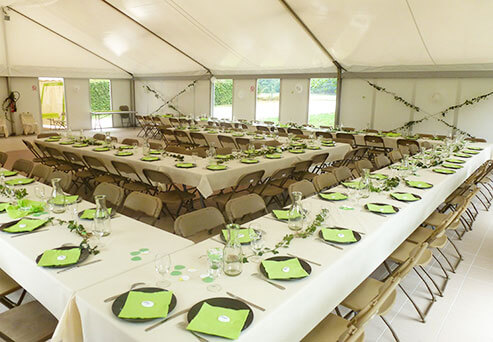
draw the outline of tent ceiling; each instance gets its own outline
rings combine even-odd
[[[104,74],[131,77],[125,70],[137,77],[168,75],[204,75],[209,68],[215,75],[297,73],[328,73],[336,71],[333,64],[279,0],[206,0],[0,0],[0,5],[9,5],[14,9],[96,54],[100,58],[78,47],[25,18],[10,11],[11,20],[5,23],[7,43],[7,59],[0,52],[0,73],[16,75],[45,73],[51,71],[74,74]],[[349,71],[387,71],[478,70],[493,69],[493,46],[488,41],[493,24],[489,17],[493,10],[493,2],[485,0],[371,0],[285,0],[335,59]]]

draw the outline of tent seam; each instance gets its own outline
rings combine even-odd
[[[430,59],[434,65],[438,65],[437,64],[431,54],[425,42],[422,34],[420,29],[418,25],[413,11],[410,5],[408,0],[405,0],[415,26],[421,41]]]

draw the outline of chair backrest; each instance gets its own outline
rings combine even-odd
[[[139,140],[132,138],[124,138],[121,142],[121,144],[133,146],[133,145],[137,145],[138,147],[139,143]]]
[[[29,176],[30,177],[35,179],[36,181],[44,183],[49,177],[53,170],[51,167],[41,164],[36,164],[33,168]]]
[[[368,128],[364,130],[365,132],[370,133],[378,133],[378,130],[374,129],[370,129]]]
[[[333,170],[333,172],[338,182],[342,182],[347,180],[350,179],[354,178],[352,173],[348,166],[341,166],[337,168]]]
[[[122,203],[124,198],[124,189],[114,184],[110,183],[101,183],[95,187],[93,194],[93,197],[99,195],[105,195],[106,199],[109,204],[109,206],[116,210],[118,210]]]
[[[393,164],[401,160],[403,157],[402,153],[400,151],[393,149],[388,155]]]
[[[269,140],[265,142],[265,145],[268,146],[277,147],[281,145],[282,145],[282,143],[276,140]]]
[[[287,180],[292,174],[294,170],[294,167],[289,167],[281,169],[280,169],[274,172],[269,178],[270,181],[281,180]]]
[[[192,144],[192,142],[189,136],[186,132],[181,130],[175,129],[174,132],[175,139],[181,144]]]
[[[355,145],[355,139],[353,134],[339,132],[337,133],[336,134],[336,138],[341,142],[347,143],[353,146]]]
[[[317,131],[316,133],[316,137],[322,136],[323,138],[328,139],[332,139],[333,137],[331,133],[329,132],[325,132]]]
[[[288,128],[288,133],[291,133],[297,135],[302,135],[304,134],[302,130],[297,128]]]
[[[63,172],[59,171],[55,171],[51,173],[46,182],[46,184],[51,185],[51,180],[55,178],[59,178],[61,179],[60,184],[61,187],[64,192],[68,192],[70,189],[72,185],[72,174],[70,173]]]
[[[423,138],[430,138],[430,139],[434,138],[433,134],[419,133],[416,134]]]
[[[355,166],[357,171],[360,176],[363,174],[363,169],[369,169],[370,171],[373,170],[374,167],[372,163],[367,159],[362,159],[355,162]]]
[[[221,144],[222,148],[223,147],[237,148],[237,146],[234,139],[232,137],[228,136],[218,135],[218,139]]]
[[[131,176],[135,176],[137,177],[139,181],[143,181],[133,166],[124,162],[112,160],[111,163],[114,168],[120,176],[127,176],[125,177]]]
[[[291,201],[293,201],[292,194],[295,191],[301,192],[302,196],[302,198],[306,198],[311,196],[317,193],[317,191],[314,185],[310,181],[306,180],[302,180],[300,181],[289,185],[289,186],[288,190]]]
[[[383,168],[391,164],[391,162],[389,158],[383,154],[380,154],[376,156],[374,161],[375,163],[376,168],[379,169]]]
[[[93,138],[96,140],[100,140],[104,141],[106,137],[105,134],[99,133],[97,133],[93,135]]]
[[[325,153],[317,154],[311,159],[312,165],[324,164],[327,160],[328,156],[329,158],[329,153],[327,152]]]
[[[355,128],[351,127],[342,127],[341,130],[348,132],[355,131]]]
[[[373,135],[365,135],[364,138],[365,144],[369,146],[385,147],[384,146],[384,141],[382,137]]]
[[[206,207],[177,217],[174,223],[174,227],[175,233],[180,235],[184,237],[189,237],[193,235],[202,231],[210,231],[216,228],[222,228],[226,223],[222,214],[217,208],[211,207]]]
[[[149,184],[153,186],[157,186],[157,184],[172,185],[173,183],[171,179],[167,174],[162,171],[147,169],[143,169],[142,171],[147,180]]]
[[[25,145],[31,152],[36,157],[34,158],[42,159],[42,158],[41,154],[37,151],[33,144],[30,141],[23,139],[22,140]]]
[[[398,145],[398,149],[402,155],[410,155],[410,150],[408,146],[402,145]]]
[[[260,125],[256,126],[257,131],[268,132],[270,132],[269,128],[267,126],[263,126]]]
[[[160,213],[162,209],[162,201],[157,197],[147,194],[140,192],[131,192],[126,198],[123,205],[123,209],[124,214],[130,213],[132,217],[136,219],[147,223],[149,220],[145,216],[150,217],[150,224],[154,224],[159,217]]]
[[[416,145],[412,144],[413,145],[409,145],[408,147],[411,155],[414,155],[420,152],[420,148]]]
[[[190,136],[194,144],[200,146],[209,146],[207,140],[203,134],[198,132],[190,132]]]
[[[254,193],[249,194],[234,198],[229,200],[226,204],[225,209],[226,217],[228,220],[230,222],[242,224],[252,220],[267,213],[266,205],[262,197]]]
[[[83,155],[82,157],[89,169],[95,169],[100,171],[104,171],[108,173],[109,173],[109,171],[107,167],[104,163],[103,161],[98,158],[86,155]]]
[[[73,152],[67,151],[62,151],[62,153],[68,162],[79,165],[85,166],[85,164],[82,158],[77,154]]]
[[[317,191],[319,192],[325,189],[327,189],[335,186],[339,183],[337,179],[333,173],[325,173],[315,176],[313,179],[313,183]]]
[[[0,151],[0,165],[2,168],[5,164],[8,158],[8,154],[4,152]]]
[[[184,147],[180,146],[174,146],[170,145],[165,147],[165,151],[173,153],[175,153],[187,155],[191,155],[192,152]]]
[[[61,151],[54,147],[50,146],[46,146],[46,150],[49,154],[52,157],[60,161],[65,161],[65,158],[61,152]]]
[[[423,141],[420,143],[421,147],[421,148],[426,149],[428,149],[432,147],[432,144],[428,141]]]
[[[479,138],[473,137],[471,138],[465,138],[467,139],[464,139],[472,142],[487,143],[487,140],[483,138]]]
[[[159,141],[149,141],[149,145],[151,149],[159,150],[163,150],[164,149],[164,145],[163,142]]]
[[[12,167],[12,171],[17,171],[24,175],[24,176],[28,176],[31,172],[34,166],[34,164],[32,161],[24,159],[17,159],[14,163]]]
[[[407,146],[414,145],[419,148],[419,144],[416,140],[410,139],[398,139],[397,141],[397,145],[400,146]]]
[[[45,132],[43,133],[39,133],[37,136],[38,139],[47,138],[53,136],[59,136],[59,133],[53,132]]]
[[[238,147],[242,150],[247,150],[250,143],[250,139],[248,138],[236,138],[236,142]]]
[[[258,170],[260,171],[255,171],[244,175],[240,177],[236,184],[237,189],[246,187],[247,188],[253,187],[257,185],[262,179],[263,176],[265,172],[264,170]]]

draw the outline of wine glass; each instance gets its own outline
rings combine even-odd
[[[44,203],[45,202],[47,198],[47,194],[46,187],[38,185],[34,187],[35,193],[35,195],[38,200]]]
[[[209,267],[208,272],[208,277],[210,281],[215,281],[220,277],[222,269],[223,261],[223,253],[222,249],[218,248],[211,248],[207,250],[208,266]],[[213,292],[217,292],[221,291],[222,287],[216,283],[207,285],[207,290]]]
[[[259,254],[262,250],[264,245],[264,241],[262,236],[262,232],[258,230],[252,230],[254,229],[250,230],[250,240],[251,238],[250,246],[254,254],[255,255],[250,258],[254,262],[258,262],[262,259],[261,258]]]
[[[155,257],[155,269],[157,273],[161,276],[160,280],[156,282],[156,285],[160,287],[167,287],[171,285],[171,283],[169,280],[165,279],[166,274],[168,274],[170,270],[171,266],[171,259],[169,254],[165,253],[158,253]]]
[[[13,205],[15,205],[15,190],[14,185],[8,184],[6,184],[5,188],[6,194],[8,198],[10,203]]]

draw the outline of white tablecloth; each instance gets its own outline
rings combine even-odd
[[[78,246],[83,239],[75,233],[69,231],[65,223],[62,227],[55,222],[48,231],[12,238],[16,234],[0,233],[0,268],[7,273],[47,308],[53,315],[59,319],[63,316],[69,302],[75,292],[147,263],[152,263],[154,255],[158,252],[173,252],[192,245],[191,241],[135,220],[119,214],[111,220],[112,234],[102,239],[106,245],[97,256],[90,255],[87,261],[101,259],[102,261],[79,269],[75,269],[58,274],[56,269],[45,268],[37,266],[35,258],[46,250],[59,247],[67,242]],[[142,248],[148,248],[150,253],[141,255],[141,261],[132,261],[130,253]],[[55,215],[44,214],[38,218],[45,218],[53,216],[66,220],[73,219],[69,213]],[[92,203],[84,201],[78,204],[78,211],[95,207]],[[0,223],[12,221],[5,212],[0,214]],[[30,195],[34,193],[34,187],[40,183],[33,183],[25,187]],[[80,220],[86,229],[90,231],[92,221]],[[31,195],[26,198],[37,200]]]
[[[319,150],[307,150],[302,154],[293,154],[289,152],[283,152],[283,159],[268,159],[260,157],[261,162],[257,164],[242,164],[239,160],[235,160],[227,162],[228,170],[214,171],[206,169],[207,164],[207,160],[203,158],[197,158],[197,168],[187,169],[181,169],[174,166],[178,162],[172,157],[164,157],[160,161],[150,162],[141,161],[142,153],[142,148],[137,148],[133,156],[119,157],[114,155],[115,151],[101,152],[97,152],[93,151],[95,146],[90,146],[82,148],[75,148],[69,145],[61,145],[56,142],[47,142],[38,139],[37,142],[50,146],[50,145],[62,150],[74,152],[80,155],[89,155],[99,158],[105,162],[109,170],[113,171],[111,164],[112,159],[130,163],[139,173],[145,168],[161,170],[170,176],[174,183],[197,188],[203,197],[207,198],[215,191],[221,190],[235,185],[239,178],[246,173],[261,170],[265,170],[265,177],[269,176],[278,169],[290,166],[299,161],[308,160],[312,158],[317,154],[329,152],[329,160],[339,160],[352,148],[347,144],[338,143],[335,147],[323,147]],[[185,161],[192,161],[192,156],[186,156]]]
[[[405,203],[392,200],[388,194],[373,194],[353,211],[339,209],[340,203],[330,203],[314,197],[304,200],[304,204],[315,214],[322,208],[330,208],[328,224],[351,228],[364,234],[360,242],[347,246],[341,251],[317,241],[314,236],[304,239],[294,239],[288,249],[280,251],[281,255],[288,253],[321,263],[321,267],[312,265],[312,273],[308,278],[290,282],[280,282],[287,290],[282,291],[250,275],[258,270],[258,263],[249,263],[244,265],[243,273],[237,277],[222,277],[218,282],[223,289],[217,294],[206,290],[207,284],[201,281],[200,276],[207,269],[206,258],[202,257],[210,247],[223,247],[220,243],[210,239],[171,255],[173,265],[184,265],[198,271],[183,273],[191,278],[183,282],[171,275],[172,284],[169,288],[177,297],[178,302],[175,312],[188,308],[197,302],[206,298],[227,296],[225,292],[229,291],[266,309],[265,313],[253,308],[255,317],[252,325],[241,334],[240,341],[298,341],[304,336],[385,260],[444,199],[484,162],[491,157],[491,145],[481,145],[486,148],[479,154],[468,159],[463,168],[452,175],[435,174],[431,169],[418,171],[418,176],[412,176],[408,179],[432,182],[434,187],[426,190],[413,189],[401,184],[395,191],[406,191],[419,194],[423,200],[411,203]],[[164,338],[174,341],[193,341],[194,337],[178,324],[186,320],[185,314],[149,332],[144,332],[145,328],[154,323],[134,324],[120,320],[111,313],[111,305],[103,303],[104,298],[124,290],[133,282],[144,281],[150,284],[157,280],[151,265],[144,265],[77,293],[76,300],[82,319],[85,340],[92,342],[114,340],[121,342],[132,341],[160,341]],[[267,233],[265,237],[266,245],[271,247],[290,232],[286,224],[266,216],[256,220]],[[400,207],[399,213],[383,217],[364,211],[362,205],[369,202],[384,202]],[[209,341],[223,341],[223,339],[207,336]],[[339,191],[348,191],[342,187]]]

